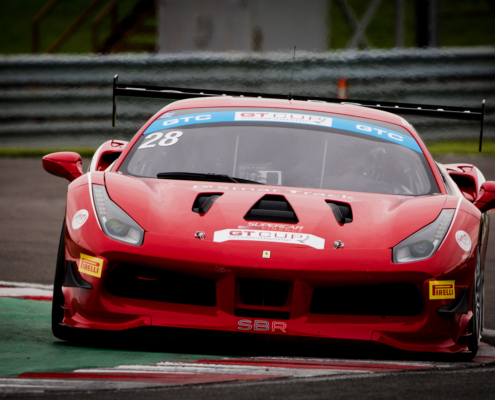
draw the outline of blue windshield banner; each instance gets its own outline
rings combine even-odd
[[[392,130],[386,129],[382,127],[370,124],[341,118],[329,117],[318,115],[305,114],[286,112],[250,111],[223,111],[217,112],[191,114],[176,116],[172,113],[165,114],[150,125],[143,134],[144,135],[166,129],[171,129],[183,126],[210,123],[235,122],[244,122],[248,121],[257,122],[271,122],[297,124],[319,126],[349,131],[383,139],[409,148],[417,152],[422,153],[423,152],[414,138]]]

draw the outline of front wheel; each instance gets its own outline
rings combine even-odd
[[[476,355],[479,348],[483,327],[484,303],[484,271],[481,265],[481,255],[478,251],[478,258],[474,278],[472,292],[472,317],[469,323],[467,345],[469,353],[465,353],[459,354],[459,358],[463,361],[471,361]]]
[[[76,339],[76,333],[74,328],[71,328],[63,324],[64,314],[65,300],[62,289],[65,273],[65,218],[64,220],[59,244],[53,290],[52,311],[51,324],[52,322],[52,331],[55,337],[62,340],[71,341]]]
[[[481,267],[481,254],[478,254],[478,258],[477,263],[473,285],[472,308],[473,315],[470,322],[470,332],[471,334],[468,338],[468,347],[473,357],[475,356],[478,350],[481,338],[483,327],[484,303],[484,272]]]

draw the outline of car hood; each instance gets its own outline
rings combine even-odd
[[[170,180],[131,177],[115,173],[105,173],[105,182],[110,198],[131,216],[145,231],[193,239],[196,232],[205,232],[205,240],[211,241],[225,235],[217,232],[237,232],[233,235],[244,235],[246,230],[275,232],[284,232],[275,235],[279,238],[283,238],[285,233],[289,234],[288,238],[294,238],[293,234],[309,235],[320,243],[324,240],[324,248],[329,248],[338,240],[342,241],[346,248],[375,249],[391,248],[412,234],[436,219],[445,203],[447,196],[443,195],[414,197],[391,195],[258,185]],[[266,194],[284,196],[296,213],[299,222],[295,224],[273,222],[249,221],[243,219],[247,212]],[[352,207],[353,219],[351,223],[339,224],[326,201],[333,201],[347,203]],[[215,193],[222,194],[204,215],[192,211],[194,201],[200,193]],[[287,240],[277,245],[306,246],[302,241]],[[269,238],[268,232],[261,235]],[[236,243],[248,243],[241,240]]]

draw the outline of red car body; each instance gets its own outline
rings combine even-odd
[[[470,321],[473,317],[473,287],[476,276],[481,280],[487,245],[489,216],[480,195],[491,190],[479,171],[472,165],[437,165],[412,126],[397,115],[357,106],[298,101],[218,97],[174,102],[154,115],[129,143],[114,141],[106,142],[94,156],[90,172],[80,175],[76,167],[63,174],[71,180],[68,189],[63,252],[66,263],[72,261],[78,279],[89,283],[92,288],[62,285],[64,311],[62,325],[70,328],[114,331],[150,326],[253,333],[257,334],[374,342],[405,350],[452,353],[469,351]],[[165,113],[182,109],[216,108],[279,109],[357,117],[396,125],[406,130],[421,148],[439,190],[435,195],[414,196],[237,183],[145,178],[118,173],[120,167],[146,129]],[[454,217],[438,250],[429,258],[417,262],[394,263],[392,250],[396,245],[434,221],[444,209],[454,210]],[[112,239],[103,230],[95,209],[92,185],[105,186],[108,196],[145,231],[143,245],[135,246]],[[267,194],[284,196],[297,214],[299,222],[294,224],[249,220],[243,218],[251,207]],[[185,289],[174,301],[120,296],[119,282],[131,293],[133,284],[143,293],[161,279]],[[352,223],[338,223],[325,199],[350,204],[353,216]],[[233,235],[287,238],[288,243],[251,240],[213,241],[215,233],[226,230]],[[191,212],[191,206],[201,193],[221,194],[207,213]],[[295,243],[304,233],[326,240],[323,249]],[[456,303],[468,288],[467,309],[441,313],[440,309]],[[68,156],[57,154],[44,157],[45,168],[53,173],[49,164],[57,165]],[[110,288],[112,272],[124,264],[127,269],[123,277]],[[264,299],[259,302],[240,292],[253,290]],[[370,311],[375,300],[379,302],[377,312]],[[470,237],[455,237],[461,231]],[[188,301],[188,290],[196,300]],[[394,311],[385,311],[388,305],[393,305]],[[367,311],[360,315],[362,305]],[[81,209],[88,212],[76,215]]]

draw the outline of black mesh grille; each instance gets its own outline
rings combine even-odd
[[[397,284],[390,284],[366,286],[328,287],[316,288],[313,293],[310,312],[318,314],[355,315],[403,316],[412,316],[421,313],[423,306],[421,293],[415,285],[407,283],[401,283]]]
[[[241,317],[263,318],[272,319],[279,319],[286,320],[290,319],[290,312],[276,311],[270,310],[248,309],[242,309],[235,309],[235,315]]]
[[[205,278],[134,265],[123,264],[116,267],[110,275],[107,284],[107,289],[109,293],[115,296],[145,300],[193,305],[212,306],[216,306],[216,285],[214,280]]]

